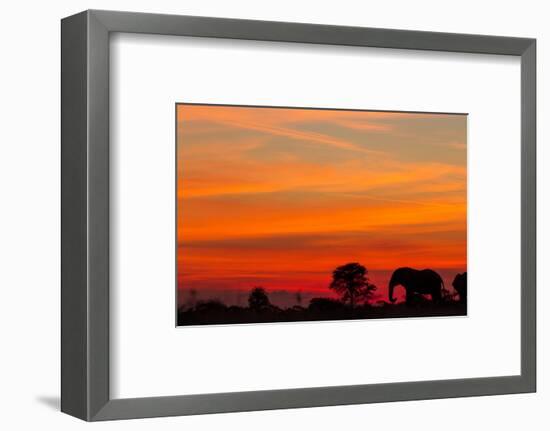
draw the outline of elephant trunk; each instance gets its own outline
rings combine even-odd
[[[396,300],[393,295],[394,294],[394,290],[395,284],[393,280],[393,278],[390,282],[389,287],[389,301],[393,303],[393,302],[397,301]]]

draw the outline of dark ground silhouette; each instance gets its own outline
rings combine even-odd
[[[417,270],[410,268],[399,268],[394,271],[389,286],[388,302],[384,301],[371,302],[376,287],[368,281],[368,270],[359,263],[349,263],[334,269],[332,276],[332,281],[328,288],[340,295],[339,299],[320,297],[311,299],[307,307],[301,305],[301,296],[297,294],[297,304],[287,308],[280,308],[270,302],[268,292],[262,287],[254,287],[250,292],[248,298],[248,307],[238,306],[228,306],[218,300],[197,301],[180,307],[178,311],[178,325],[196,325],[312,321],[367,319],[444,316],[458,316],[467,314],[466,293],[466,273],[457,275],[453,284],[456,293],[449,292],[444,286],[440,276],[434,270]],[[396,304],[393,295],[394,287],[400,285],[406,289],[406,302]]]

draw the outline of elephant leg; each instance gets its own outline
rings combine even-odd
[[[442,296],[441,291],[438,287],[438,289],[434,290],[431,296],[432,298],[432,302],[435,303],[441,303],[442,299]]]
[[[414,294],[410,291],[407,288],[406,293],[406,304],[409,305],[413,305],[414,301]]]

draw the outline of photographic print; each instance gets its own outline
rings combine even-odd
[[[467,114],[193,104],[176,104],[177,216],[177,325],[230,324],[467,315]]]

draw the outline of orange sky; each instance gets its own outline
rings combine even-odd
[[[364,264],[383,296],[389,272],[400,266],[435,269],[441,272],[446,282],[457,272],[466,270],[466,115],[458,115],[194,105],[179,104],[177,110],[178,286],[180,290],[196,289],[204,298],[263,285],[267,290],[314,291],[327,294],[332,270],[337,266],[356,261]]]

